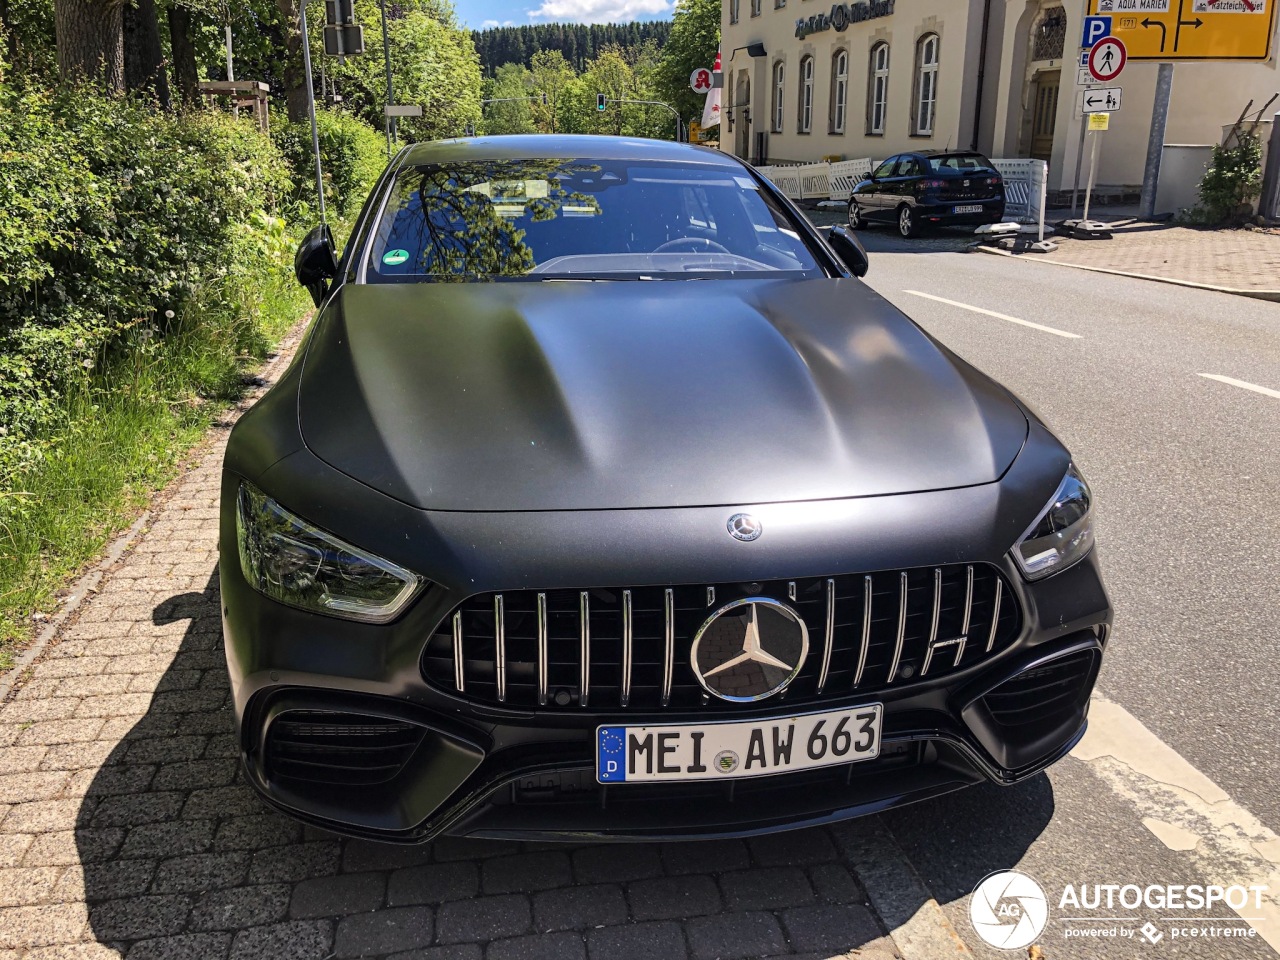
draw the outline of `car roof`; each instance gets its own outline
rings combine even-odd
[[[738,159],[721,151],[687,144],[633,137],[619,137],[588,135],[545,135],[533,134],[458,138],[416,144],[407,148],[400,157],[399,166],[408,166],[431,163],[495,160],[548,159],[620,159],[633,160],[684,161],[738,168],[742,166]]]

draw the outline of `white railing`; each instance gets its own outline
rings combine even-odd
[[[847,200],[851,194],[854,186],[859,182],[867,178],[873,168],[873,161],[867,158],[841,161],[830,164],[829,181],[830,186],[829,199],[836,200]]]
[[[756,169],[774,183],[791,199],[804,200],[821,199],[848,200],[854,186],[869,175],[875,164],[869,157],[839,162],[764,166]],[[999,159],[992,161],[1004,180],[1006,199],[1006,220],[1027,223],[1037,223],[1043,213],[1041,206],[1047,179],[1047,163],[1041,160],[1023,159]]]

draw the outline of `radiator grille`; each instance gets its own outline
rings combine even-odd
[[[424,729],[414,724],[366,715],[328,711],[290,711],[275,719],[268,728],[265,760],[270,776],[338,785],[371,785],[389,781],[401,770],[423,738]]]
[[[1017,635],[1020,617],[1015,598],[998,572],[990,565],[974,564],[756,583],[508,592],[472,596],[455,608],[428,641],[423,658],[424,675],[432,684],[480,703],[555,711],[622,708],[636,710],[732,709],[733,705],[705,695],[689,665],[689,651],[697,630],[719,606],[749,596],[769,597],[790,605],[807,624],[810,649],[797,679],[774,701],[816,702],[939,676],[974,665],[1008,646]]]

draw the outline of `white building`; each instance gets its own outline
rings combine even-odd
[[[1082,123],[1076,101],[1078,61],[1085,8],[1082,0],[887,0],[724,0],[721,19],[724,81],[720,148],[757,163],[811,162],[825,158],[882,158],[911,149],[973,148],[993,157],[1035,157],[1049,161],[1049,190],[1070,190],[1076,178]],[[1165,144],[1199,146],[1199,151],[1166,151],[1166,170],[1171,174],[1190,157],[1197,179],[1201,160],[1252,98],[1256,112],[1280,86],[1275,55],[1266,63],[1184,63],[1176,66]],[[1123,88],[1123,106],[1101,141],[1098,182],[1111,192],[1138,192],[1142,180],[1157,72],[1156,63],[1130,61],[1115,84]],[[1178,206],[1195,199],[1178,197]]]

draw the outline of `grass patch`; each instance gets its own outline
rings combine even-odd
[[[54,609],[56,592],[97,557],[107,542],[131,523],[151,496],[173,479],[183,457],[242,390],[243,373],[262,359],[311,303],[294,281],[283,257],[273,257],[247,267],[233,268],[197,294],[174,328],[163,338],[145,329],[115,357],[104,357],[62,401],[58,428],[40,441],[38,457],[8,477],[0,477],[0,670],[10,667],[17,652],[30,640],[33,613]]]

